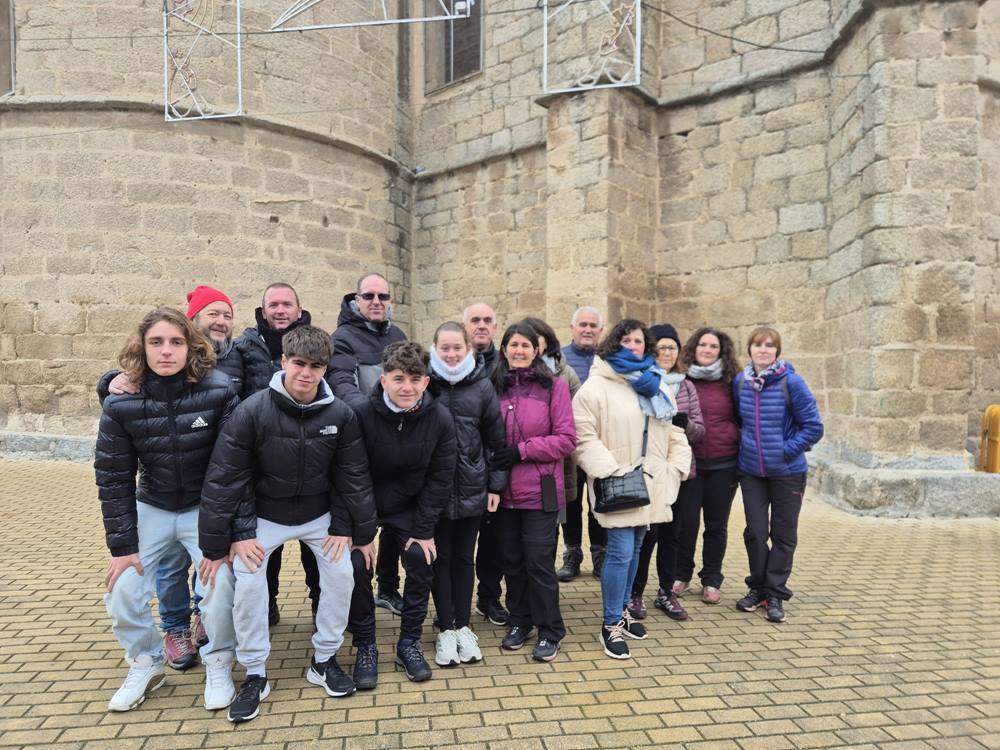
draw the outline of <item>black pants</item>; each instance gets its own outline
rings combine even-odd
[[[440,517],[435,532],[437,558],[434,564],[434,576],[432,590],[436,610],[441,629],[460,629],[469,625],[475,572],[474,567],[474,551],[480,525],[480,516],[456,520]]]
[[[729,518],[733,500],[738,486],[737,467],[699,470],[696,476],[686,482],[697,495],[704,520],[702,552],[702,567],[698,574],[703,586],[721,587],[724,580],[722,569],[727,547]],[[686,541],[682,540],[679,545],[680,550],[690,549],[692,568],[694,551],[698,533],[698,521],[696,518],[692,528],[682,530],[690,538]]]
[[[402,594],[404,603],[401,618],[400,639],[420,639],[424,621],[426,617],[433,576],[433,565],[427,563],[423,550],[419,545],[413,544],[409,549],[403,552],[401,558],[406,577]],[[352,555],[352,564],[354,568],[354,585],[349,616],[348,629],[352,632],[354,644],[375,642],[375,607],[372,586],[372,571],[366,569],[360,552],[355,551]],[[410,529],[385,522],[380,533],[380,544],[391,536],[400,550],[411,536]]]
[[[504,574],[507,580],[507,607],[510,612],[510,625],[538,628],[540,637],[560,642],[567,633],[559,610],[559,588],[554,562],[558,531],[557,512],[547,512],[540,510],[514,510],[501,508],[496,513]]]
[[[797,528],[807,476],[802,474],[777,477],[762,477],[741,474],[739,480],[742,491],[746,521],[744,537],[748,555],[750,574],[746,579],[747,587],[764,592],[770,598],[788,600],[794,594],[786,585],[791,573],[794,554],[797,544]]]
[[[569,500],[566,507],[566,520],[562,527],[564,544],[568,546],[581,546],[582,540],[583,495],[587,485],[587,475],[578,467],[577,472],[577,486],[575,499]],[[593,514],[592,509],[587,509],[590,545],[606,547],[607,541],[607,532],[597,521]]]
[[[314,554],[308,546],[300,541],[300,558],[305,574],[309,597],[314,607],[318,605],[320,593],[319,573],[317,563]],[[274,550],[270,556],[266,573],[270,601],[275,601],[279,591],[279,582],[282,560],[283,544]]]
[[[503,575],[498,538],[497,513],[485,513],[481,518],[477,551],[475,559],[475,572],[479,582],[477,593],[479,599],[487,601],[499,601],[502,595],[501,582]]]
[[[390,593],[399,591],[400,583],[399,567],[400,553],[400,547],[393,534],[387,534],[383,531],[379,536],[378,551],[376,562],[377,585],[380,592]]]
[[[682,546],[682,536],[686,529],[693,527],[696,538],[700,512],[699,497],[690,485],[689,480],[681,483],[677,498],[671,507],[673,519],[670,523],[653,524],[643,542],[637,571],[632,590],[633,595],[642,595],[648,580],[648,573],[654,545],[657,549],[656,564],[659,587],[668,592],[674,580],[690,581],[693,569],[694,546],[692,542],[689,550]]]

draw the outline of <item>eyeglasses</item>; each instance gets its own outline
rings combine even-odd
[[[384,293],[364,292],[357,295],[366,301],[373,301],[377,296],[380,301],[384,302],[388,302],[391,298],[391,293]]]
[[[678,352],[679,351],[678,347],[671,345],[662,345],[656,347],[656,353]]]

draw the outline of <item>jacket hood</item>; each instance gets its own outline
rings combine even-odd
[[[608,363],[604,359],[599,356],[595,356],[591,368],[590,377],[601,377],[612,380],[627,382],[624,376],[614,371]]]
[[[375,323],[364,318],[357,309],[355,297],[357,293],[351,292],[343,296],[337,323],[338,327],[346,325],[364,329],[379,335],[386,335],[392,326],[391,320],[388,318],[380,323]]]
[[[228,356],[231,352],[234,346],[234,339],[231,337],[220,343],[212,340],[213,348],[217,358],[217,361],[220,361]]]
[[[258,306],[255,310],[255,318],[258,325],[246,329],[245,334],[249,332],[256,332],[265,336],[269,333],[274,333],[282,335],[298,327],[306,325],[311,325],[311,315],[307,310],[302,309],[300,318],[285,329],[278,331],[274,331],[264,317],[262,308]]]
[[[291,410],[303,413],[319,409],[333,402],[335,398],[324,378],[320,378],[317,398],[309,404],[302,404],[294,400],[287,391],[283,383],[284,371],[277,371],[272,377],[269,383],[269,388],[280,396],[279,403],[292,407]]]

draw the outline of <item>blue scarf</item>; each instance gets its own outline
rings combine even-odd
[[[618,352],[605,358],[608,365],[617,373],[623,376],[636,392],[642,412],[646,415],[651,416],[662,422],[670,422],[677,410],[674,404],[660,389],[661,379],[667,374],[657,366],[653,357],[649,355],[640,360],[630,351],[623,348]]]

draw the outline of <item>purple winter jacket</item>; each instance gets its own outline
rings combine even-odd
[[[576,446],[576,430],[568,386],[561,380],[555,377],[551,389],[544,389],[537,380],[537,374],[530,367],[511,370],[507,377],[505,390],[499,394],[501,411],[504,419],[507,443],[518,446],[522,462],[512,467],[508,489],[501,496],[501,507],[520,510],[542,510],[541,475],[554,474],[560,508],[565,507],[565,494],[563,460],[572,454]]]

